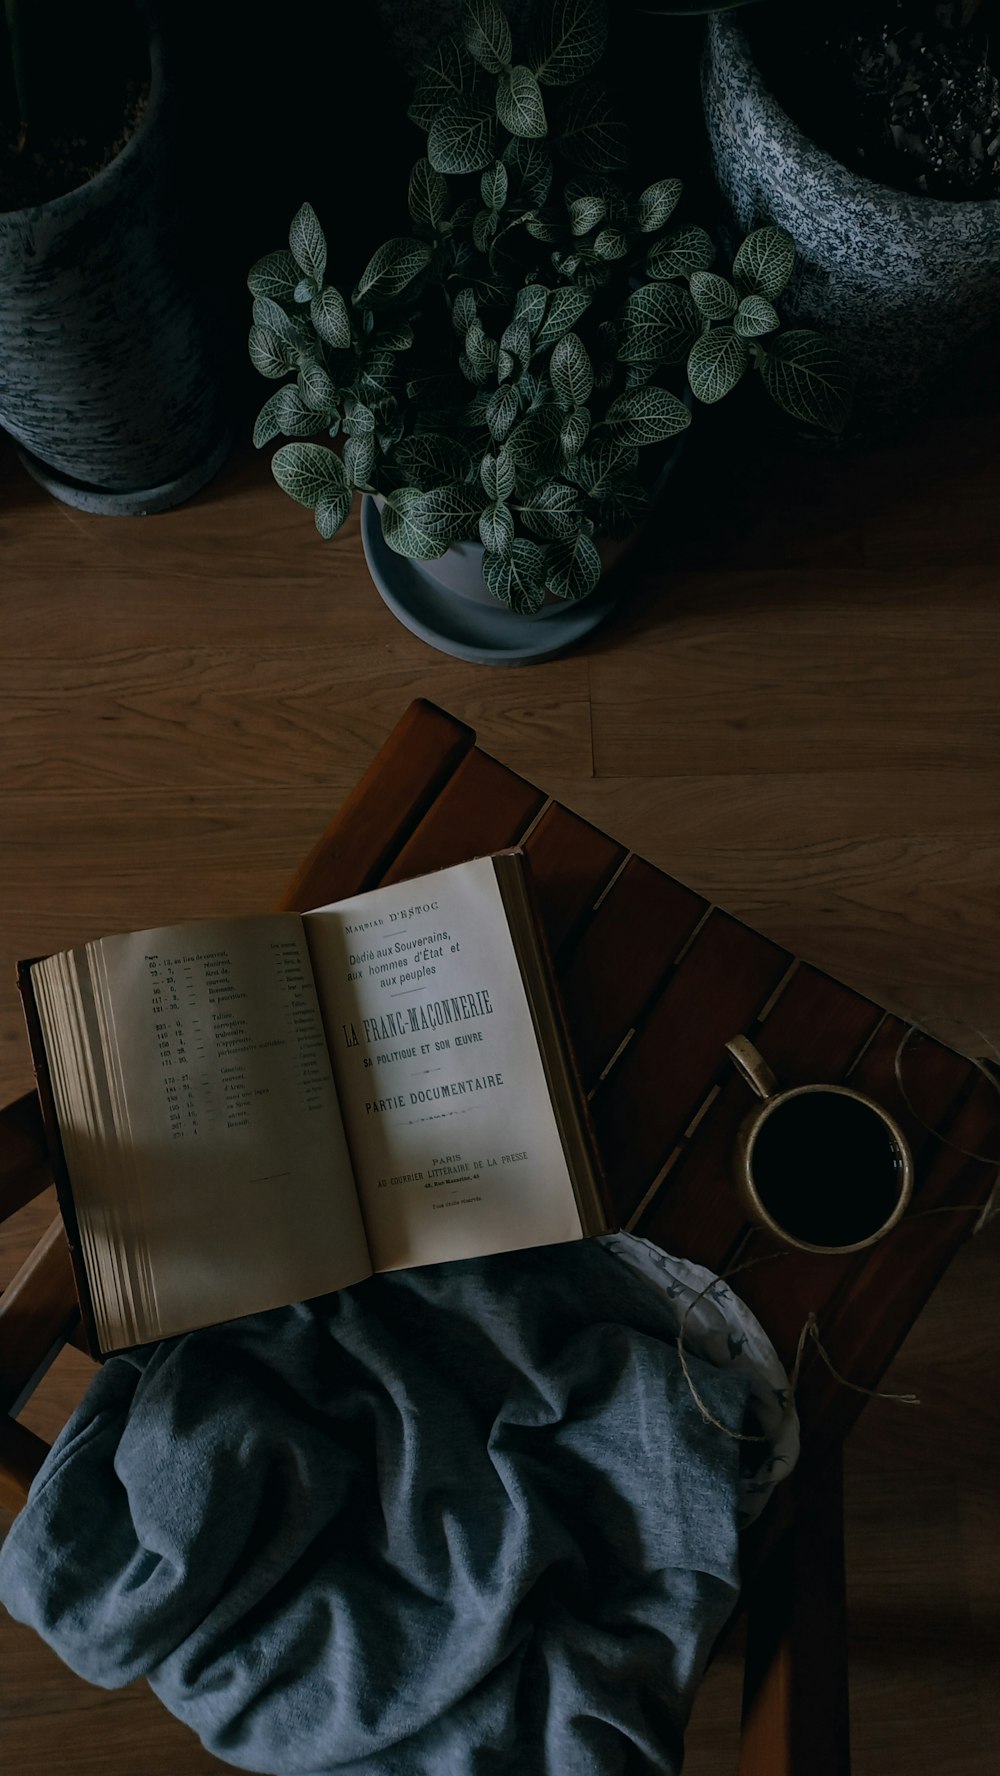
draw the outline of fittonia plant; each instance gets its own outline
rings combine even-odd
[[[634,192],[625,181],[626,133],[595,73],[605,46],[605,14],[597,0],[556,0],[537,39],[520,53],[497,0],[469,0],[460,33],[442,42],[418,82],[409,115],[427,133],[427,150],[409,175],[411,233],[380,246],[347,296],[326,279],[328,245],[315,211],[305,203],[291,224],[288,248],[258,260],[247,280],[255,299],[249,353],[263,376],[284,381],[259,413],[254,440],[339,438],[342,446],[296,440],[277,450],[271,467],[280,486],[313,513],[321,536],[330,537],[345,523],[356,490],[381,494],[384,539],[400,555],[433,559],[457,541],[482,541],[484,581],[500,603],[519,612],[535,611],[547,593],[572,601],[593,590],[601,570],[594,536],[620,536],[633,527],[649,499],[649,465],[691,420],[692,402],[716,403],[754,370],[778,405],[803,424],[836,432],[848,413],[849,376],[831,341],[810,331],[782,332],[775,302],[793,272],[794,242],[779,229],[760,228],[742,243],[727,276],[714,269],[715,246],[704,228],[675,219],[682,183],[667,177]]]

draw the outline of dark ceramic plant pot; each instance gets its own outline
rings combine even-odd
[[[221,356],[208,305],[196,288],[193,254],[185,251],[183,202],[170,141],[162,52],[156,38],[152,39],[149,101],[134,133],[112,163],[86,184],[49,203],[0,215],[0,424],[18,441],[26,468],[58,498],[88,510],[129,515],[166,509],[193,494],[219,470],[230,444],[217,368]]]
[[[702,80],[705,112],[715,173],[741,233],[768,221],[785,229],[796,239],[797,271],[781,301],[785,319],[826,329],[844,345],[858,375],[857,419],[877,426],[905,416],[919,406],[968,340],[1000,315],[1000,204],[996,200],[952,201],[902,193],[859,176],[832,158],[802,133],[764,84],[744,28],[724,13],[710,19]]]
[[[398,555],[384,540],[380,515],[381,500],[366,495],[362,502],[361,534],[368,567],[383,602],[410,631],[434,648],[470,663],[499,666],[535,664],[562,654],[594,632],[617,611],[626,585],[617,570],[643,534],[645,523],[621,541],[598,540],[602,579],[588,597],[572,603],[548,595],[537,613],[522,616],[505,609],[490,594],[482,577],[483,547],[475,541],[454,546],[438,559],[419,561]],[[650,509],[660,499],[688,434],[682,433],[673,442],[653,486]]]

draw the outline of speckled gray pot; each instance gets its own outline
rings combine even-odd
[[[151,94],[139,126],[115,160],[87,184],[45,205],[0,214],[0,422],[22,446],[25,465],[58,497],[91,510],[131,513],[163,509],[189,496],[218,470],[227,448],[217,347],[181,234],[184,195],[175,188],[161,52],[156,41],[151,44]]]
[[[996,200],[948,201],[901,193],[854,174],[805,137],[763,84],[744,29],[728,14],[710,19],[703,73],[705,113],[716,176],[742,233],[764,222],[774,222],[794,236],[799,256],[797,272],[781,302],[786,319],[816,325],[838,336],[858,370],[857,420],[877,426],[902,417],[918,406],[968,339],[1000,315],[1000,204]]]

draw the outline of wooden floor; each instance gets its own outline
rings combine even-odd
[[[1000,506],[994,354],[899,443],[833,458],[756,445],[710,416],[628,577],[621,620],[569,660],[511,673],[466,667],[432,652],[397,624],[372,591],[354,520],[332,544],[320,544],[306,515],[275,490],[263,461],[241,448],[211,490],[181,511],[143,521],[90,518],[49,501],[0,449],[0,922],[0,1093],[11,1096],[31,1083],[10,964],[102,933],[201,914],[264,909],[410,699],[425,694],[475,726],[485,747],[646,856],[785,944],[975,1054],[1000,1044]],[[849,1446],[848,1493],[854,1755],[858,1776],[977,1776],[999,1767],[1000,1561],[1000,1222],[964,1249],[885,1385],[918,1392],[920,1408],[872,1402]],[[14,1776],[197,1776],[220,1768],[142,1687],[108,1696],[73,1679],[26,1630],[0,1622],[0,1764]],[[739,1662],[727,1653],[709,1675],[691,1728],[688,1776],[719,1776],[733,1768]],[[52,1435],[85,1384],[86,1362],[64,1355],[26,1417]],[[24,1214],[0,1252],[5,1277],[52,1208],[47,1201]]]

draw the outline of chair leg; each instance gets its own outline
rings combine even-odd
[[[12,1418],[0,1414],[0,1507],[12,1513],[17,1513],[25,1503],[30,1485],[48,1453],[48,1446],[44,1440]]]
[[[846,1606],[843,1537],[842,1454],[840,1444],[805,1448],[795,1476],[796,1502],[792,1523],[755,1577],[747,1605],[747,1640],[739,1776],[850,1776]]]

